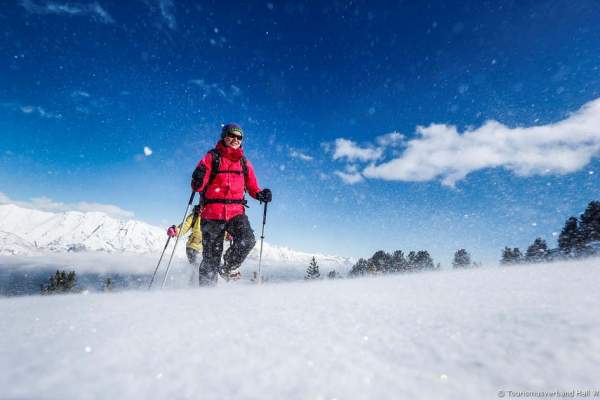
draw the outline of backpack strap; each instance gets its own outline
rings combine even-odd
[[[245,157],[246,156],[242,156],[240,160],[241,165],[244,176],[244,185],[245,185],[248,178],[248,172],[247,161]]]
[[[211,172],[207,183],[202,193],[203,198],[205,196],[204,195],[209,186],[217,175],[220,163],[220,157],[221,157],[219,153],[216,149],[212,149],[208,152],[212,154],[212,163]]]
[[[203,200],[203,205],[211,203],[241,204],[246,205],[246,201],[244,198],[243,202],[240,200],[227,201],[210,199],[206,199],[204,195],[206,191],[218,173],[229,173],[240,174],[240,171],[224,170],[219,170],[221,156],[217,149],[212,149],[208,152],[212,154],[212,166],[210,175],[207,183],[202,193]],[[242,169],[241,173],[243,173],[244,177],[244,190],[246,190],[245,186],[249,175],[246,157],[242,156],[240,160],[241,165]]]
[[[208,151],[211,153],[213,158],[212,163],[211,173],[209,179],[205,188],[205,191],[212,182],[218,173],[230,173],[239,174],[239,171],[225,170],[219,170],[220,166],[220,160],[221,156],[217,149],[212,149]],[[247,160],[245,156],[242,156],[240,160],[243,176],[244,174],[244,186],[248,177],[249,173],[248,171]]]

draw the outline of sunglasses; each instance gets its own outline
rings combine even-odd
[[[236,140],[241,141],[243,140],[243,136],[242,135],[238,135],[232,132],[230,132],[226,134],[226,136],[232,139],[238,139]]]

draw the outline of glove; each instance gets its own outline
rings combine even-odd
[[[177,236],[177,229],[175,225],[172,225],[172,226],[168,228],[167,233],[168,236],[172,238],[173,237]]]
[[[193,191],[197,191],[201,186],[203,182],[205,174],[206,174],[206,166],[205,168],[202,164],[196,168],[192,174],[191,187]]]
[[[272,193],[270,189],[263,189],[263,190],[257,193],[256,195],[257,201],[258,199],[261,203],[262,202],[268,203],[272,201]]]

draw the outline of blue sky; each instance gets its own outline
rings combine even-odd
[[[596,1],[444,2],[256,2],[235,6],[226,2],[150,0],[124,2],[108,1],[23,0],[5,3],[0,10],[3,32],[0,38],[0,189],[6,201],[32,201],[43,208],[99,208],[165,226],[179,221],[189,195],[189,177],[198,159],[216,143],[221,124],[235,120],[246,129],[245,152],[255,165],[260,184],[274,191],[266,233],[267,241],[297,249],[353,256],[369,256],[377,249],[430,249],[436,261],[448,265],[455,249],[466,247],[476,260],[496,261],[505,245],[525,247],[540,235],[552,244],[566,217],[580,213],[589,201],[600,199],[598,182],[600,141],[599,105],[594,102],[600,96],[600,6]],[[260,228],[260,207],[256,202],[249,211],[257,235]]]

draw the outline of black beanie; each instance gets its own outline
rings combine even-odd
[[[227,134],[231,132],[237,132],[243,136],[244,134],[242,129],[238,124],[234,123],[229,123],[225,125],[224,125],[221,132],[221,139],[224,139]]]

